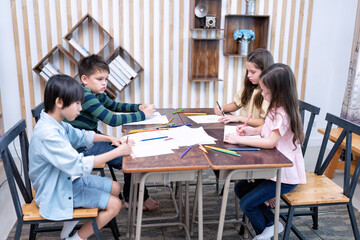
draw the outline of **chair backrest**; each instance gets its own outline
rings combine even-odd
[[[315,115],[318,115],[320,111],[320,108],[317,107],[303,101],[299,100],[299,108],[301,116],[302,123],[304,126],[305,111],[309,112],[310,114],[309,121],[306,129],[305,136],[302,146],[302,152],[304,156],[305,154],[310,136],[311,132],[315,117]]]
[[[360,158],[357,163],[352,178],[350,178],[351,155],[352,147],[352,134],[360,135],[360,125],[358,125],[349,121],[333,115],[327,112],[326,118],[327,124],[323,140],[321,145],[319,154],[314,172],[319,175],[323,174],[331,161],[336,152],[344,140],[346,140],[345,147],[345,158],[344,177],[344,181],[343,186],[344,194],[351,199],[353,195],[359,178],[360,170]],[[335,125],[343,129],[342,132],[333,146],[324,161],[324,157],[331,130],[334,124]]]
[[[0,152],[1,156],[4,166],[8,182],[14,205],[16,211],[17,217],[22,219],[23,216],[21,206],[21,201],[18,194],[17,188],[19,188],[21,194],[26,203],[31,203],[33,198],[31,184],[28,173],[29,171],[29,160],[28,155],[29,143],[27,137],[26,130],[26,125],[25,120],[21,120],[17,123],[0,138]],[[9,146],[13,141],[15,144],[17,136],[20,144],[21,156],[15,156],[21,158],[17,161],[21,161],[22,164],[16,164],[16,163],[9,148]]]
[[[31,110],[32,114],[32,115],[35,119],[35,120],[37,123],[40,118],[40,114],[41,112],[44,108],[44,103],[42,102]]]

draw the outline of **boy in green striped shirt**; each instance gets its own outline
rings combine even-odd
[[[82,59],[79,64],[79,74],[84,92],[84,100],[80,114],[74,121],[70,122],[73,126],[80,129],[91,130],[97,133],[100,133],[98,129],[98,122],[101,121],[113,127],[128,123],[140,121],[144,120],[155,112],[155,105],[151,104],[136,104],[122,103],[114,101],[104,93],[107,85],[108,77],[110,70],[108,65],[103,58],[97,55],[92,55]],[[109,151],[115,148],[110,143],[104,142],[95,143],[92,147],[83,151],[84,156],[101,154]],[[147,189],[145,189],[143,210],[153,210],[159,207],[159,202],[149,197]],[[124,206],[128,209],[131,175],[124,173],[124,183],[123,193],[125,200]],[[118,157],[108,162],[107,164],[112,167],[118,169],[122,169],[122,157]],[[128,112],[128,114],[115,114],[112,112]]]

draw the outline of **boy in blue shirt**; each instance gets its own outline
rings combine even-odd
[[[118,197],[120,190],[120,185],[108,178],[90,174],[94,165],[99,165],[119,156],[131,154],[131,142],[127,143],[120,139],[99,134],[93,132],[73,128],[70,124],[63,122],[63,119],[74,120],[79,114],[84,96],[82,86],[74,79],[65,75],[55,75],[50,78],[46,85],[44,97],[44,109],[39,120],[34,129],[29,147],[29,175],[36,193],[35,200],[39,208],[40,215],[46,219],[55,220],[71,219],[73,215],[73,209],[79,207],[94,208],[104,209],[98,213],[97,221],[99,230],[120,212],[121,202]],[[103,141],[118,145],[111,151],[100,155],[84,156],[75,149],[81,146],[90,146],[95,142]],[[65,222],[60,238],[73,239],[86,239],[93,234],[93,228],[89,220],[71,238],[67,237],[77,222]]]
[[[98,122],[101,121],[111,126],[119,126],[123,124],[140,121],[144,120],[155,112],[156,108],[153,104],[135,104],[123,103],[114,101],[104,93],[107,85],[107,80],[110,70],[108,65],[103,58],[97,55],[92,55],[82,59],[79,64],[79,75],[81,80],[84,93],[84,100],[80,114],[75,120],[70,122],[76,128],[95,131],[96,133],[100,133],[97,128],[98,126]],[[90,155],[96,155],[110,151],[115,147],[108,143],[104,142],[102,143],[95,143],[92,147],[87,149],[83,152],[85,156]],[[144,196],[144,210],[153,210],[159,207],[160,202],[154,200],[150,197],[146,188],[145,187]],[[125,201],[124,206],[128,209],[129,196],[130,190],[131,174],[124,173],[124,183],[123,194]],[[107,163],[110,166],[117,169],[122,169],[122,157],[118,157]],[[112,112],[129,112],[126,114],[116,114]]]

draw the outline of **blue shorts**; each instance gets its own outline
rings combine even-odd
[[[81,177],[74,180],[72,184],[73,188],[73,200],[74,208],[82,207],[87,208],[95,208],[97,207],[101,209],[105,209],[108,203],[112,186],[112,180],[108,178],[95,175],[91,175],[87,177]]]

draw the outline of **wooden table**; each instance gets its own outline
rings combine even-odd
[[[344,140],[337,151],[336,152],[329,165],[325,171],[324,175],[331,179],[333,177],[335,170],[340,169],[344,169],[344,161],[339,161],[339,160],[341,153],[345,148],[346,140]],[[356,134],[352,133],[352,151],[355,160],[351,162],[351,167],[350,171],[352,175],[354,171],[358,157],[359,159],[360,151],[360,136]],[[335,143],[340,135],[343,129],[341,128],[332,128],[330,133],[329,140]],[[318,129],[318,133],[324,134],[325,132],[325,128]]]
[[[271,178],[277,175],[276,194],[277,202],[275,210],[275,232],[274,239],[278,239],[279,206],[281,179],[281,167],[292,167],[292,162],[275,149],[246,152],[241,152],[241,158],[209,150],[207,155],[203,154],[198,148],[194,148],[189,152],[185,156],[180,162],[179,157],[187,147],[183,147],[177,150],[174,150],[174,154],[132,159],[126,156],[123,161],[123,168],[124,172],[132,173],[132,181],[140,182],[139,202],[139,206],[142,206],[143,200],[143,192],[146,179],[154,176],[155,181],[157,174],[163,180],[163,173],[172,175],[176,182],[182,174],[183,180],[194,180],[194,171],[197,171],[198,216],[199,220],[199,239],[203,239],[203,234],[202,227],[203,221],[202,216],[202,193],[201,170],[209,167],[209,165],[215,170],[220,170],[220,179],[225,180],[224,191],[219,222],[217,239],[221,239],[222,235],[230,181],[234,179],[256,179]],[[191,123],[195,127],[203,127],[209,135],[218,139],[216,146],[221,148],[238,147],[237,145],[224,144],[222,140],[223,139],[224,123],[198,124],[194,122],[186,116],[181,113],[181,117],[185,124]],[[162,115],[166,114],[170,120],[175,109],[160,109],[159,111]],[[150,127],[143,125],[131,125],[123,127],[127,131],[132,129]],[[137,223],[141,223],[143,209],[139,208],[137,214]],[[140,239],[141,224],[136,224],[136,239]],[[182,120],[176,114],[173,121],[176,124],[182,124]],[[209,114],[213,114],[213,109],[195,109]],[[192,175],[186,178],[184,173]],[[184,109],[187,110],[195,110],[193,109]]]
[[[203,239],[202,216],[202,170],[209,168],[209,164],[203,153],[200,149],[194,147],[182,158],[179,157],[188,147],[180,147],[179,149],[175,149],[173,154],[169,154],[149,157],[145,157],[132,159],[131,157],[124,157],[123,162],[123,171],[127,173],[132,173],[130,201],[129,216],[132,221],[134,227],[135,223],[135,217],[137,184],[140,183],[139,198],[138,202],[139,206],[143,205],[143,197],[145,182],[148,181],[152,182],[173,181],[187,181],[197,180],[198,205],[200,206],[198,210],[199,218],[199,239]],[[142,223],[142,208],[140,206],[137,212],[136,233],[136,239],[140,239]],[[189,238],[189,233],[188,228],[189,224],[188,207],[188,186],[186,189],[186,199],[185,224],[184,226]],[[145,125],[130,125],[124,126],[124,130],[127,131],[132,129],[150,127]],[[172,113],[176,110],[172,109],[163,109],[159,110],[162,115],[166,114],[170,120]],[[181,221],[177,222],[171,223],[161,223],[156,226],[182,225]],[[173,122],[177,124],[181,124],[181,119],[174,119]],[[157,224],[152,224],[149,226],[154,226]]]

